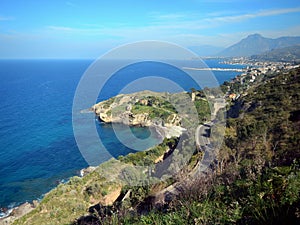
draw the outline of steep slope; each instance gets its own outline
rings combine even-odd
[[[225,136],[223,144],[219,150],[217,159],[212,167],[213,173],[205,173],[197,179],[178,190],[182,194],[176,199],[165,199],[166,203],[155,208],[151,204],[151,195],[172,184],[172,179],[167,182],[162,182],[155,185],[127,186],[115,180],[105,179],[105,174],[110,173],[108,177],[113,178],[121,171],[125,172],[133,169],[130,165],[153,165],[159,155],[163,154],[168,148],[173,149],[177,144],[175,139],[166,141],[160,146],[148,151],[122,157],[118,160],[111,160],[101,165],[93,172],[82,178],[74,177],[66,184],[62,184],[48,194],[36,209],[14,224],[67,224],[73,221],[76,225],[86,224],[265,224],[300,224],[300,169],[300,68],[287,72],[269,75],[260,83],[247,90],[237,101],[233,102],[229,110],[236,110],[235,118],[228,118]],[[104,208],[105,196],[115,192],[119,193],[122,186],[123,200]],[[196,151],[190,163],[197,161],[201,157]],[[89,208],[89,215],[86,208],[97,202],[103,203]],[[144,171],[136,171],[136,176],[140,176]],[[74,221],[81,215],[87,215]]]
[[[215,165],[215,173],[207,174],[180,190],[182,195],[165,205],[146,214],[139,215],[136,211],[123,211],[101,220],[105,225],[114,222],[120,224],[265,224],[299,224],[300,220],[299,212],[300,208],[300,172],[299,168],[300,152],[300,69],[296,69],[287,73],[275,74],[265,79],[260,85],[249,89],[238,101],[233,103],[240,105],[236,118],[228,118],[226,133],[223,145],[219,151],[218,160]]]
[[[88,213],[94,214],[98,210],[103,210],[102,215],[106,218],[115,211],[120,203],[117,199],[125,198],[126,193],[130,193],[130,199],[126,202],[134,207],[140,203],[149,193],[150,187],[144,184],[150,182],[147,167],[151,168],[151,172],[156,176],[150,179],[157,179],[161,176],[160,172],[167,163],[169,171],[173,173],[174,168],[173,164],[177,164],[177,159],[183,160],[182,154],[188,151],[194,152],[195,149],[184,149],[185,145],[184,138],[180,137],[180,151],[175,149],[179,141],[175,136],[182,135],[183,130],[171,130],[172,132],[167,132],[166,127],[176,127],[181,124],[184,128],[187,122],[190,128],[198,123],[192,124],[190,120],[195,121],[193,116],[199,117],[199,122],[210,116],[210,110],[208,101],[203,99],[204,93],[200,90],[195,95],[193,103],[189,94],[184,92],[170,94],[145,91],[135,93],[119,95],[105,101],[98,103],[91,108],[102,121],[109,122],[120,122],[132,125],[143,126],[160,126],[160,135],[163,131],[171,136],[165,138],[161,144],[148,149],[107,161],[95,168],[90,168],[83,170],[90,173],[82,177],[72,177],[67,183],[58,185],[55,189],[46,194],[38,206],[31,212],[14,222],[14,224],[26,224],[35,225],[47,224],[51,225],[58,224],[69,224],[73,222],[78,218],[87,214],[87,218],[91,218]],[[195,115],[190,112],[189,104],[195,104]],[[130,113],[129,120],[124,122],[122,119],[125,113]],[[179,112],[167,101],[175,102]],[[189,136],[185,131],[184,136],[193,138],[193,136]],[[169,161],[164,160],[169,156]],[[161,188],[167,185],[163,183]],[[129,182],[132,186],[127,186]],[[189,159],[188,155],[184,155]],[[183,117],[180,117],[180,112]]]
[[[287,62],[294,62],[296,63],[300,62],[300,45],[296,45],[292,46],[283,48],[276,49],[257,55],[255,55],[251,56],[251,59],[262,61]]]
[[[234,57],[248,56],[255,55],[275,49],[287,47],[300,44],[300,37],[282,37],[274,39],[264,37],[259,34],[253,34],[243,39],[239,42],[227,48],[218,54],[219,56]]]

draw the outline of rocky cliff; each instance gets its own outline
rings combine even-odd
[[[159,93],[148,91],[144,91],[131,94],[122,94],[96,104],[91,108],[96,114],[100,121],[107,123],[121,123],[132,126],[139,126],[156,127],[158,132],[164,137],[176,136],[180,136],[184,129],[181,126],[181,119],[173,105],[168,101],[171,95],[167,93]]]

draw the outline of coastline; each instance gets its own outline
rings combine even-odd
[[[29,213],[37,207],[42,199],[43,198],[39,199],[36,199],[31,202],[25,201],[27,202],[17,204],[12,206],[12,207],[5,208],[5,210],[0,217],[0,225],[6,225],[11,224],[16,220]],[[161,142],[166,138],[170,138],[173,136],[179,137],[186,129],[183,128],[179,126],[165,126],[154,124],[148,126],[149,129],[153,129],[160,141]],[[89,166],[88,167],[82,168],[78,173],[79,176],[82,177],[94,171],[97,167]],[[64,179],[58,183],[64,183],[72,177],[67,178],[69,179]],[[57,187],[55,187],[43,195],[44,196],[51,191]]]
[[[147,126],[151,129],[153,128],[159,137],[160,139],[169,138],[172,136],[176,136],[171,134],[175,134],[181,133],[179,136],[187,129],[185,129],[179,126],[164,126],[155,124],[151,124],[153,125]],[[37,205],[33,204],[35,202],[39,203],[42,199],[37,199],[39,200],[33,200],[32,202],[28,202],[18,203],[18,205],[8,209],[7,210],[3,216],[0,216],[0,225],[5,224],[9,224],[8,222],[4,223],[2,222],[5,221],[9,221],[10,216],[11,218],[15,217],[13,213],[17,211],[18,209],[22,209],[23,207],[28,208],[30,204],[31,206],[31,210],[26,211],[24,214],[18,217],[19,218],[25,215],[34,209]],[[84,176],[88,173],[85,172],[91,167],[84,167],[86,168],[82,168],[79,172],[80,176]],[[83,110],[79,113],[93,113],[93,111],[90,107],[90,109]],[[51,191],[57,187],[53,187],[51,190],[42,195],[43,196]],[[233,81],[234,78],[229,79]],[[66,179],[67,181],[70,177]]]
[[[31,203],[27,202],[23,203],[20,205],[7,210],[7,213],[2,217],[0,217],[0,225],[6,225],[11,224],[16,220],[29,213],[36,208],[39,204],[38,200],[33,200],[33,202]]]
[[[0,225],[8,225],[12,223],[16,220],[20,218],[29,213],[36,208],[47,194],[48,193],[55,189],[59,184],[63,184],[69,181],[70,178],[74,176],[74,175],[67,178],[62,179],[58,181],[56,186],[50,189],[50,190],[43,194],[38,198],[34,199],[31,201],[20,202],[18,203],[14,203],[6,207],[1,208],[0,217]],[[76,175],[77,174],[82,177],[85,175],[81,176],[83,170],[89,170],[90,166],[89,166],[76,171]]]

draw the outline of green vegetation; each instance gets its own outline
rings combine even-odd
[[[110,98],[107,100],[103,102],[103,107],[105,108],[109,108],[111,104],[112,104],[117,100],[115,99],[117,98],[114,97]]]
[[[191,171],[204,154],[195,150],[193,132],[189,131],[179,139],[173,138],[165,141],[160,145],[146,151],[121,157],[117,160],[111,160],[99,166],[96,171],[82,178],[74,177],[66,184],[62,184],[48,194],[36,209],[16,222],[15,224],[74,224],[234,224],[300,224],[300,218],[300,112],[300,68],[285,73],[275,74],[266,76],[259,84],[255,84],[251,87],[237,100],[233,102],[227,113],[227,120],[224,141],[217,154],[217,159],[211,166],[213,172],[208,172],[188,181],[181,177]],[[145,171],[135,168],[142,165],[153,170],[160,165],[154,163],[168,151],[173,152],[168,162],[169,170],[176,171],[176,175],[170,179],[152,184],[148,181]],[[155,205],[151,199],[164,188],[177,181],[182,181],[186,184],[180,191],[179,195],[161,204]],[[101,201],[115,189],[122,187],[122,196],[128,194],[128,198],[121,202],[116,202],[111,206],[102,206],[97,210],[87,214],[88,207]],[[168,103],[163,103],[155,97],[141,101],[133,107],[140,112],[145,112],[150,108],[160,107],[167,111],[175,112]],[[208,105],[199,92],[196,96],[194,103],[198,111],[203,110],[200,118],[205,118]],[[115,176],[120,173],[123,179],[134,180],[139,180],[141,186],[132,186],[106,178]],[[178,172],[178,166],[182,163],[189,163]],[[178,95],[177,99],[183,97]]]
[[[148,96],[141,99],[133,105],[131,112],[134,114],[138,114],[147,113],[151,119],[156,118],[161,118],[165,121],[169,120],[168,119],[172,114],[176,114],[177,112],[173,105],[169,102],[161,98],[153,96]]]
[[[265,61],[284,62],[288,62],[299,63],[300,61],[300,46],[298,45],[294,45],[296,46],[291,46],[283,48],[278,49],[274,49],[270,51],[268,51],[259,55],[255,55],[250,57],[251,59],[259,61]]]
[[[120,187],[120,183],[109,181],[102,175],[101,177],[102,171],[113,166],[117,169],[115,160],[111,160],[104,163],[95,171],[83,177],[73,177],[65,184],[61,184],[46,195],[36,209],[31,212],[20,219],[14,222],[14,224],[27,224],[34,225],[47,224],[51,225],[58,224],[69,224],[76,218],[86,213],[88,208],[94,201],[98,202],[102,202],[104,197],[109,193]]]
[[[46,195],[37,208],[14,223],[15,224],[52,224],[69,224],[81,216],[86,214],[88,208],[94,204],[101,202],[104,203],[104,198],[113,191],[123,186],[126,179],[139,181],[141,185],[146,185],[142,180],[147,178],[143,172],[134,168],[130,165],[143,166],[154,165],[155,160],[160,157],[163,157],[167,150],[175,148],[178,142],[178,138],[172,138],[170,139],[165,139],[161,144],[146,151],[119,157],[119,160],[112,159],[100,165],[96,170],[81,178],[76,176],[71,178],[66,184],[61,184]],[[131,192],[133,193],[129,204],[135,204],[147,195],[149,190],[147,187],[142,186],[138,186]],[[125,185],[122,189],[123,193],[127,191],[129,187]],[[111,180],[106,178],[114,177],[119,174],[120,177],[117,177]],[[137,176],[135,177],[127,177],[129,176]]]
[[[197,111],[198,112],[198,116],[201,123],[202,122],[206,121],[209,117],[211,112],[210,111],[209,104],[207,100],[201,99],[196,99],[194,103]]]
[[[200,180],[195,183],[195,187],[185,192],[171,203],[164,211],[160,210],[153,210],[148,215],[136,216],[127,215],[119,220],[118,223],[127,224],[296,224],[299,207],[300,177],[299,169],[294,165],[286,168],[268,169],[263,171],[258,177],[246,178],[235,177],[233,183],[227,184],[223,176],[214,181],[210,177],[209,181],[215,183],[208,191],[198,188],[209,185]]]
[[[229,118],[224,143],[218,154],[218,164],[214,167],[219,174],[210,179],[211,183],[205,185],[203,181],[194,184],[195,188],[188,189],[180,196],[167,206],[167,210],[161,211],[155,210],[144,216],[128,216],[118,222],[126,224],[234,224],[295,224],[300,222],[299,212],[300,208],[300,174],[299,167],[300,151],[299,147],[300,141],[299,127],[300,123],[300,69],[291,71],[287,74],[280,74],[271,80],[267,80],[258,87],[248,90],[248,94],[237,102],[239,114],[236,118]],[[206,190],[196,190],[200,186],[206,186]]]
[[[178,138],[172,138],[170,139],[164,139],[164,141],[160,144],[146,151],[143,151],[135,153],[131,153],[125,156],[119,156],[119,159],[121,162],[128,163],[132,164],[136,166],[149,166],[154,164],[157,159],[163,156],[164,156],[164,154],[173,149],[176,148],[178,142]]]
[[[300,134],[299,130],[300,122],[300,69],[291,71],[287,74],[280,74],[267,79],[260,85],[247,90],[248,94],[234,103],[229,111],[228,115],[237,115],[232,118],[228,118],[226,133],[223,145],[218,153],[218,161],[214,166],[215,174],[208,174],[193,183],[189,188],[182,190],[182,194],[167,204],[152,210],[147,214],[140,215],[137,207],[134,212],[123,209],[121,214],[115,212],[112,216],[102,220],[105,225],[113,222],[117,224],[296,224],[300,222],[300,172],[299,168],[300,151],[299,147],[300,141]]]

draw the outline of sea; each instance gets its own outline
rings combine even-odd
[[[92,165],[97,165],[111,158],[137,151],[121,143],[115,133],[116,129],[125,139],[132,132],[140,139],[147,138],[149,146],[144,149],[155,145],[161,141],[160,137],[147,128],[135,127],[129,131],[122,125],[103,124],[97,120],[93,113],[89,113],[86,108],[78,109],[78,115],[79,125],[81,119],[85,120],[88,118],[94,121],[98,133],[101,138],[103,146],[89,143],[86,147],[97,151],[93,162],[87,162],[76,142],[74,135],[72,123],[72,112],[75,93],[82,77],[93,62],[93,60],[51,60],[41,59],[39,60],[0,60],[0,217],[5,216],[10,209],[27,201],[31,202],[36,199],[41,199],[45,193],[49,191],[60,183],[68,180],[71,176],[78,175],[81,169]],[[132,81],[144,76],[164,74],[166,79],[172,79],[184,90],[189,91],[191,87],[200,88],[188,78],[182,70],[162,63],[150,62],[144,62],[129,66],[116,72],[103,87],[94,103],[107,99],[117,94]],[[215,71],[214,75],[220,84],[235,77],[240,72],[228,71]],[[220,68],[243,68],[243,65],[236,65],[220,64],[220,59],[204,60],[209,67]],[[155,85],[142,87],[159,91],[165,86],[159,82]],[[84,121],[81,130],[84,132]]]

